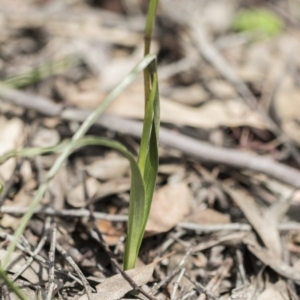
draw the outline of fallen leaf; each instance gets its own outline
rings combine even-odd
[[[216,98],[221,99],[231,99],[237,97],[235,89],[227,82],[223,80],[219,79],[215,79],[213,80],[212,80],[207,83],[208,87],[208,88]]]
[[[86,182],[86,184],[90,200],[91,199],[100,199],[112,195],[129,191],[130,187],[130,178],[120,178],[109,181],[101,184],[97,179],[90,177]],[[72,190],[68,193],[67,198],[67,202],[74,207],[85,207],[87,203],[84,199],[84,195],[83,184],[79,184]]]
[[[245,237],[243,241],[247,246],[250,252],[254,255],[267,266],[271,268],[276,272],[282,276],[290,279],[294,281],[298,284],[300,284],[300,274],[297,268],[293,267],[290,266],[281,260],[281,258],[276,257],[272,252],[267,249],[260,246],[256,240],[256,239],[253,233],[248,233],[246,237]]]
[[[130,187],[130,178],[120,178],[118,179],[112,180],[104,183],[99,186],[99,189],[95,197],[100,198],[107,197],[107,196],[125,192],[129,191]]]
[[[51,129],[40,127],[35,134],[32,143],[33,146],[38,147],[48,147],[53,146],[58,144],[60,140],[60,137],[58,131],[54,129]]]
[[[197,208],[192,214],[185,218],[185,221],[201,224],[226,224],[230,223],[230,217],[226,215],[215,210],[209,208],[204,210],[198,209]]]
[[[128,172],[129,168],[130,167],[129,162],[126,158],[120,157],[115,157],[111,158],[107,158],[100,160],[95,161],[92,163],[86,166],[85,169],[91,177],[97,178],[101,180],[109,180],[114,179],[123,175],[127,172]]]
[[[132,290],[131,285],[125,280],[121,274],[117,274],[117,275],[110,277],[100,284],[96,286],[97,292],[96,294],[93,294],[93,299],[110,300],[116,300],[121,298],[127,293]],[[150,280],[151,280],[154,269],[155,263],[153,263],[148,265],[130,270],[126,272],[133,281],[139,286],[146,284]],[[87,296],[83,295],[77,300],[88,300]]]
[[[222,187],[227,194],[232,198],[242,211],[250,223],[257,232],[267,248],[274,256],[280,258],[282,253],[282,249],[280,237],[277,227],[278,223],[278,212],[274,210],[274,215],[269,214],[264,216],[260,211],[256,205],[254,200],[250,194],[243,189],[234,189],[228,185],[223,183]]]
[[[24,123],[20,119],[16,118],[9,120],[2,116],[0,116],[0,146],[1,144],[0,155],[1,155],[10,150],[19,148],[22,144],[24,140]],[[12,175],[16,165],[16,158],[11,158],[1,165],[0,166],[0,176],[3,181],[7,181]]]
[[[208,100],[209,100],[209,95],[207,91],[199,84],[195,84],[187,87],[177,87],[173,88],[169,97],[173,100],[180,103],[187,105],[198,105]]]
[[[184,181],[180,183],[170,183],[165,185],[161,188],[155,192],[153,199],[149,217],[148,222],[146,228],[146,235],[151,235],[156,234],[170,230],[173,227],[180,221],[188,214],[190,210],[191,194],[190,190],[188,186]]]
[[[116,229],[112,223],[112,222],[105,220],[98,220],[97,222],[97,226],[103,237],[105,241],[108,245],[115,245],[119,242],[120,238],[123,234],[122,232]]]
[[[275,103],[274,107],[277,115],[281,122],[281,126],[284,132],[294,141],[300,145],[300,124],[299,126],[300,118],[300,110],[298,109],[300,106],[300,89],[294,81],[290,76],[286,76],[283,81],[279,86],[279,90],[276,96]]]
[[[5,205],[19,207],[28,207],[32,200],[33,195],[33,191],[36,185],[36,181],[33,179],[26,182],[26,183],[18,192],[14,197],[13,201],[6,200]],[[4,214],[1,219],[0,222],[1,226],[5,228],[11,228],[15,230],[17,229],[20,223],[21,219],[20,217],[16,217],[12,215],[6,214]]]

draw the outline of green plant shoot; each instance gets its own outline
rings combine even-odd
[[[153,60],[144,70],[145,111],[143,129],[138,160],[138,164],[144,183],[144,197],[136,198],[137,193],[130,193],[129,217],[128,224],[128,230],[124,256],[124,269],[126,270],[134,268],[143,237],[149,215],[156,182],[159,161],[158,150],[158,141],[160,117],[159,112],[159,101],[158,82],[156,66],[156,60]],[[157,0],[151,0],[149,6],[147,17],[145,33],[145,45],[144,56],[149,55],[151,43],[151,38],[157,7]]]

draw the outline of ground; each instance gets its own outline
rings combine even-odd
[[[0,180],[5,185],[0,200],[0,259],[10,277],[28,299],[202,299],[298,299],[300,295],[300,156],[299,152],[300,138],[300,2],[296,0],[273,1],[205,0],[160,0],[150,53],[157,55],[161,116],[158,175],[150,214],[136,267],[126,274],[122,269],[131,182],[130,163],[118,152],[105,147],[87,146],[76,149],[59,167],[55,176],[49,173],[66,144],[78,130],[88,115],[100,105],[109,93],[143,57],[144,31],[148,0],[34,0],[28,1],[0,0],[0,99]],[[143,79],[141,74],[112,103],[85,134],[116,140],[136,156],[138,152],[144,111]],[[25,229],[6,265],[7,252],[22,223],[22,216],[46,182],[50,185]],[[1,291],[3,299],[18,299],[13,291],[2,282]]]

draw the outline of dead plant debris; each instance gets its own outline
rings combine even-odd
[[[76,150],[53,180],[41,206],[37,209],[9,262],[8,275],[29,299],[149,299],[166,300],[187,299],[292,300],[300,298],[300,204],[299,200],[300,178],[300,55],[300,3],[295,1],[186,0],[160,0],[152,50],[157,55],[161,101],[161,116],[160,163],[156,190],[137,267],[125,273],[122,269],[130,184],[129,162],[114,151],[98,147],[86,147]],[[0,0],[0,84],[9,86],[10,90],[0,90],[0,154],[26,147],[51,147],[71,138],[87,115],[102,102],[107,94],[143,56],[143,33],[148,0],[61,1],[57,0]],[[4,259],[13,232],[57,156],[56,151],[43,155],[11,158],[0,165],[0,180],[6,185],[0,200],[0,262]],[[91,130],[90,134],[115,139],[123,143],[133,154],[137,153],[143,115],[143,82],[140,76],[108,109]],[[246,10],[268,10],[283,25],[277,34],[271,23],[260,25],[268,28],[236,32],[233,25],[239,12]],[[16,299],[16,295],[1,281],[0,296],[4,299]],[[272,36],[263,36],[261,32],[272,32]]]

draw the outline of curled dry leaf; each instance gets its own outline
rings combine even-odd
[[[148,222],[146,228],[146,235],[150,235],[157,234],[168,231],[173,227],[180,221],[189,213],[190,208],[191,196],[191,192],[186,182],[182,182],[180,183],[170,183],[164,186],[155,192],[153,199],[149,217]]]
[[[117,274],[117,275],[110,277],[100,284],[96,286],[97,293],[92,295],[94,300],[98,299],[105,300],[116,300],[121,298],[127,293],[132,290],[131,285],[125,280],[121,274]],[[153,263],[148,265],[130,270],[126,272],[135,283],[139,286],[141,286],[151,280],[154,269],[155,263]],[[88,299],[86,295],[82,295],[78,300],[86,300]]]

